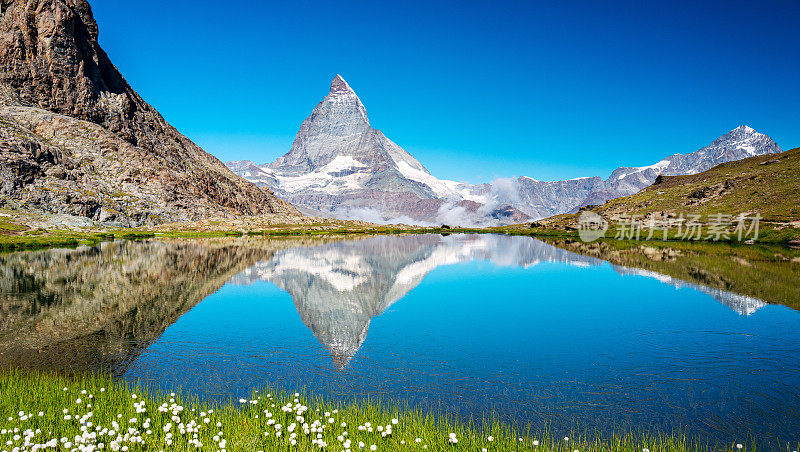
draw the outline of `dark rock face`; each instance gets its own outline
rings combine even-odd
[[[0,131],[3,141],[0,151],[0,174],[14,178],[12,183],[4,183],[0,191],[6,202],[19,207],[33,207],[49,212],[78,215],[91,214],[73,206],[61,196],[42,193],[44,188],[57,192],[71,192],[73,200],[100,206],[90,218],[107,222],[112,216],[122,225],[136,225],[165,221],[178,221],[213,216],[232,216],[295,212],[291,206],[233,174],[218,160],[205,152],[171,126],[131,88],[98,44],[98,28],[87,0],[4,0],[0,20]],[[125,203],[115,202],[113,194],[123,192],[131,196]],[[117,212],[102,218],[97,212],[104,208]],[[108,164],[113,161],[123,163],[111,169]],[[57,180],[75,183],[53,183]],[[46,202],[35,202],[44,196]]]

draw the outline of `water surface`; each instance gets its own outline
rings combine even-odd
[[[702,282],[681,280],[652,270],[620,266],[530,238],[489,235],[427,235],[318,241],[227,240],[118,242],[74,250],[56,250],[0,255],[0,342],[4,348],[0,363],[29,367],[108,369],[121,378],[167,389],[182,387],[208,399],[235,399],[264,384],[308,391],[342,401],[365,397],[391,399],[480,419],[489,412],[512,423],[568,433],[571,428],[683,431],[711,442],[728,442],[756,437],[768,448],[782,441],[797,441],[800,428],[800,312],[752,296],[727,290],[731,284],[710,282],[706,270]],[[797,269],[789,265],[784,273],[793,278]],[[789,298],[796,281],[787,281]]]

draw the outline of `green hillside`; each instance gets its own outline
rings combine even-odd
[[[668,212],[700,215],[704,217],[717,213],[738,214],[748,212],[759,212],[765,222],[786,223],[800,220],[800,147],[782,153],[755,157],[723,164],[697,175],[661,177],[655,184],[632,196],[612,200],[591,210],[613,217],[622,214],[648,214],[656,212]]]

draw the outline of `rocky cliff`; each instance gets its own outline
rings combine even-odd
[[[87,0],[3,0],[0,21],[0,179],[0,207],[35,209],[52,213],[62,213],[125,226],[131,226],[197,219],[210,216],[226,217],[276,213],[296,213],[289,204],[233,174],[218,160],[205,152],[171,126],[132,89],[98,44],[98,28]]]

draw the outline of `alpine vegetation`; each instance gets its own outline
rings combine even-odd
[[[250,396],[224,405],[209,405],[182,394],[150,392],[115,382],[109,377],[88,375],[68,377],[15,370],[0,374],[0,450],[7,451],[64,450],[69,451],[163,451],[167,450],[250,451],[390,451],[413,450],[442,451],[631,451],[709,451],[713,449],[674,435],[635,436],[621,435],[608,438],[587,440],[585,436],[571,432],[544,432],[540,435],[530,434],[500,422],[465,423],[443,414],[438,415],[367,402],[342,405],[297,392],[254,390]],[[742,443],[731,444],[727,451],[755,450]]]

